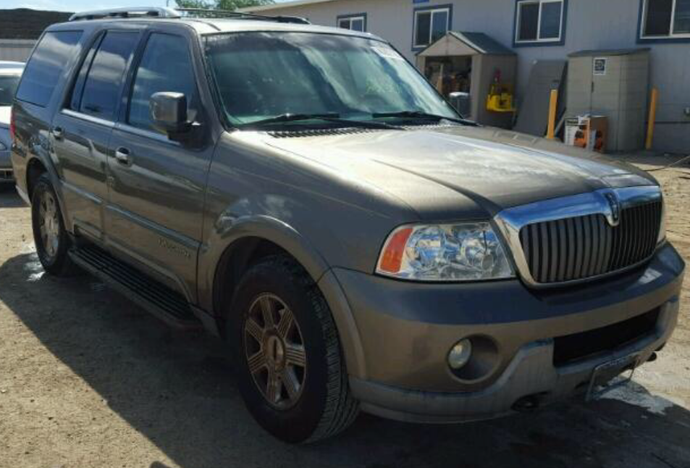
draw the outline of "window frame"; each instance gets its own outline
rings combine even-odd
[[[142,45],[143,29],[135,29],[115,27],[101,29],[95,32],[84,45],[77,64],[74,68],[70,83],[61,105],[61,112],[67,112],[68,114],[111,124],[115,124],[119,119],[122,108],[122,98],[128,82],[130,72]],[[117,95],[117,102],[111,118],[100,117],[80,110],[86,81],[91,71],[92,66],[106,36],[109,32],[134,33],[138,35],[137,40],[125,68]],[[74,92],[78,92],[78,96],[75,96]],[[75,103],[77,108],[72,108]]]
[[[132,99],[134,92],[137,75],[152,36],[157,35],[164,35],[178,37],[184,40],[186,44],[191,67],[191,71],[194,77],[195,87],[195,96],[187,96],[189,108],[190,103],[189,99],[193,97],[199,106],[197,110],[197,122],[203,122],[203,117],[200,86],[195,69],[194,62],[194,56],[191,43],[189,39],[186,35],[173,31],[152,29],[148,31],[143,38],[141,38],[135,58],[130,65],[127,77],[126,86],[123,93],[121,109],[119,116],[118,122],[130,129],[134,129],[147,134],[162,135],[154,130],[138,126],[133,124],[129,121]]]
[[[363,30],[360,32],[368,32],[367,13],[356,13],[350,14],[338,15],[336,19],[336,27],[342,29],[359,32],[351,29],[352,21],[361,20],[363,25]],[[341,28],[341,21],[349,21],[350,27],[348,28]]]
[[[674,26],[677,0],[672,0],[672,7],[668,35],[645,35],[645,30],[647,15],[648,4],[650,0],[640,0],[640,6],[637,39],[639,43],[668,42],[690,42],[690,33],[674,33]]]
[[[515,4],[514,19],[513,46],[518,47],[543,46],[561,46],[565,44],[568,0],[516,0]],[[559,35],[557,38],[540,38],[541,32],[541,21],[543,5],[550,3],[561,3],[561,9]],[[528,4],[539,4],[537,24],[537,37],[534,39],[519,39],[521,12],[521,6]]]
[[[434,43],[432,39],[433,33],[433,15],[440,12],[447,12],[447,17],[446,34],[450,31],[452,31],[453,19],[453,4],[446,4],[444,5],[438,5],[416,8],[413,10],[412,41],[412,51],[420,51],[425,49]],[[429,42],[426,44],[418,44],[417,42],[418,16],[423,13],[430,13],[430,21]]]

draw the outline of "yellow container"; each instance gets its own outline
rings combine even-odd
[[[512,86],[507,84],[502,84],[496,83],[491,85],[490,91],[487,97],[487,101],[486,106],[487,110],[494,112],[514,112]]]

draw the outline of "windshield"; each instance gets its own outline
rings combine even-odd
[[[386,43],[359,37],[311,33],[273,32],[249,32],[210,36],[206,38],[208,58],[227,119],[234,125],[241,126],[289,114],[310,115],[331,115],[359,121],[385,117],[397,118],[388,114],[411,112],[430,114],[457,119],[458,115],[408,62]],[[290,124],[283,120],[272,124]]]
[[[0,75],[0,106],[11,106],[20,77],[21,76],[6,76]]]

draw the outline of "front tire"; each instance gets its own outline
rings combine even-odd
[[[68,254],[70,243],[69,235],[65,228],[61,211],[56,193],[47,174],[42,174],[38,179],[32,192],[32,222],[33,234],[38,258],[44,269],[49,273],[56,276],[69,276],[75,272],[76,268]]]
[[[351,396],[337,331],[329,308],[317,286],[303,268],[289,257],[281,255],[264,259],[249,269],[243,277],[237,289],[227,324],[227,332],[234,349],[240,392],[250,412],[260,425],[277,438],[290,443],[309,443],[335,435],[348,427],[358,415],[358,404]]]

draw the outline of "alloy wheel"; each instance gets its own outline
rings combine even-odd
[[[244,324],[244,345],[249,371],[256,386],[267,402],[275,408],[283,410],[291,408],[298,402],[303,390],[307,371],[307,361],[303,337],[298,324],[290,308],[279,298],[272,294],[266,293],[258,296],[249,308],[249,313]]]
[[[59,214],[56,201],[54,197],[51,193],[46,191],[42,195],[40,199],[38,219],[42,246],[46,254],[51,258],[55,257],[58,251],[59,246],[60,230]]]

